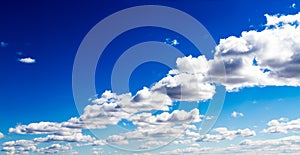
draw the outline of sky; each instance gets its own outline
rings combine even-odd
[[[0,53],[2,60],[0,64],[0,124],[0,154],[159,154],[300,154],[300,116],[299,112],[300,88],[300,27],[300,3],[295,0],[231,0],[227,1],[221,0],[144,0],[62,1],[22,1],[13,0],[1,2],[0,9],[1,18],[0,31]],[[155,14],[154,21],[179,24],[197,40],[201,40],[200,45],[206,47],[206,42],[213,41],[210,56],[198,49],[189,37],[174,31],[159,27],[148,26],[131,29],[113,38],[103,51],[95,51],[100,54],[91,78],[84,74],[80,75],[94,80],[95,92],[86,91],[85,84],[92,82],[83,80],[79,88],[76,84],[76,64],[80,54],[88,61],[78,61],[80,66],[89,67],[96,56],[84,48],[84,40],[100,26],[94,26],[120,10],[144,5],[163,6],[180,10],[201,23],[209,35],[204,40],[202,35],[197,36],[198,31],[191,28],[191,23],[183,23],[187,18],[172,16],[166,20],[160,20],[165,14],[158,15],[150,10],[131,15],[133,18],[120,18],[112,23],[92,41],[96,45],[103,45],[105,37],[110,35],[116,29],[141,17],[142,21],[151,21],[147,17]],[[75,91],[82,92],[83,99],[78,102]],[[129,67],[135,63],[140,64],[127,73]],[[139,49],[145,42],[152,47]],[[85,68],[78,73],[84,73],[90,68]],[[157,44],[161,50],[156,51]],[[156,57],[155,61],[149,57]]]

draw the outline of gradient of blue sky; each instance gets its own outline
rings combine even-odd
[[[24,139],[30,139],[40,136],[28,135],[8,134],[8,129],[17,125],[43,121],[61,122],[79,116],[73,100],[72,91],[72,72],[73,62],[79,45],[85,35],[94,25],[107,16],[122,9],[134,6],[150,4],[170,6],[186,12],[201,22],[208,30],[218,44],[220,39],[232,36],[240,36],[242,31],[255,30],[262,30],[266,20],[263,14],[295,14],[299,12],[298,2],[291,0],[283,0],[246,1],[232,0],[228,1],[220,0],[205,0],[201,1],[195,0],[188,1],[178,0],[174,1],[168,0],[125,0],[119,1],[115,0],[95,1],[86,2],[80,1],[16,1],[1,1],[0,10],[1,17],[0,34],[0,42],[6,42],[7,46],[0,47],[0,54],[2,59],[0,63],[0,92],[1,96],[0,100],[1,108],[0,120],[1,124],[0,131],[5,137],[0,139],[0,143],[13,140]],[[254,88],[245,88],[238,92],[228,93],[225,100],[224,107],[215,127],[226,127],[231,130],[249,128],[256,131],[257,135],[254,139],[265,139],[279,136],[259,134],[270,120],[285,117],[292,120],[300,117],[299,111],[300,87],[268,87],[262,88],[256,87]],[[198,56],[193,51],[194,47],[182,37],[172,32],[156,29],[147,28],[125,33],[120,36],[108,47],[103,59],[98,65],[103,67],[97,67],[96,82],[97,90],[99,94],[110,88],[110,73],[114,62],[128,47],[143,41],[155,40],[163,42],[167,38],[176,38],[181,43],[176,47],[188,55]],[[130,88],[133,94],[144,86],[150,86],[165,76],[170,69],[159,64],[150,63],[143,65],[134,72],[131,79]],[[36,62],[31,64],[23,63],[17,60],[27,57],[35,58]],[[230,115],[234,111],[241,112],[245,116],[234,118]],[[81,148],[73,148],[77,150],[90,151],[91,147]],[[110,151],[115,151],[106,146],[104,148]],[[217,145],[226,145],[226,141]],[[294,9],[291,4],[296,4]],[[139,35],[142,31],[145,35]]]

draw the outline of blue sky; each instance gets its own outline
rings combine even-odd
[[[299,64],[299,22],[300,3],[292,0],[237,1],[207,0],[199,1],[143,0],[101,1],[63,1],[9,1],[1,2],[0,11],[1,16],[0,35],[0,53],[2,60],[0,64],[1,123],[0,132],[1,153],[21,154],[28,152],[32,154],[52,153],[57,154],[133,154],[123,149],[144,151],[151,150],[150,152],[136,152],[134,153],[167,154],[191,154],[208,153],[219,154],[223,152],[231,154],[240,153],[286,153],[290,154],[299,152],[300,126],[299,101],[300,97]],[[77,51],[83,39],[93,26],[108,16],[123,9],[140,5],[159,5],[172,7],[185,12],[201,22],[216,42],[215,55],[211,61],[199,55],[196,48],[187,38],[175,32],[160,28],[146,27],[130,30],[117,37],[107,46],[98,62],[95,85],[98,95],[92,94],[85,100],[92,106],[83,113],[78,113],[73,97],[72,86],[72,77],[73,65]],[[171,68],[156,62],[144,63],[133,71],[128,85],[131,95],[106,91],[111,89],[111,77],[114,65],[120,56],[129,48],[139,43],[148,41],[159,41],[180,50],[186,57],[174,62],[178,68]],[[214,87],[216,83],[226,87],[226,94],[222,111],[211,131],[202,136],[198,133],[202,122],[206,120],[205,113],[214,93]],[[174,76],[166,76],[171,69],[175,69],[179,78],[177,83],[189,86],[180,90],[185,96],[179,99],[172,92],[166,93],[159,90],[173,88],[164,83],[173,84]],[[202,70],[208,69],[212,77],[210,83],[202,79],[208,76],[206,71],[201,72],[200,80],[191,73],[187,64],[195,61],[209,66],[205,68],[197,63],[192,68]],[[215,70],[220,57],[223,57],[227,78],[219,77]],[[107,108],[103,117],[92,108]],[[147,133],[147,137],[138,137],[145,141],[138,141],[132,136]],[[190,117],[194,119],[187,124],[196,126],[187,127],[183,122]],[[157,109],[157,102],[161,108],[168,103],[169,110]],[[142,107],[129,108],[131,103],[139,103]],[[114,104],[117,112],[108,111],[109,107]],[[248,65],[254,58],[258,61],[256,65]],[[168,143],[172,142],[165,147],[156,150],[152,150]],[[158,138],[149,129],[162,136]],[[178,100],[182,109],[177,109]],[[199,82],[192,84],[194,78]],[[159,132],[168,131],[166,135]],[[173,40],[179,44],[172,44]],[[156,107],[149,110],[149,106]],[[138,111],[144,107],[145,111]],[[271,71],[264,72],[265,68]],[[90,127],[96,130],[89,131]],[[274,147],[277,142],[280,146]],[[128,101],[130,98],[136,102]],[[93,114],[98,114],[94,119]],[[147,117],[141,116],[147,113]],[[273,150],[267,148],[278,148]]]

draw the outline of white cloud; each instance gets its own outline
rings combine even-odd
[[[133,124],[137,126],[138,127],[145,127],[143,128],[150,127],[154,127],[160,125],[168,125],[183,124],[187,124],[191,122],[199,122],[201,121],[200,117],[201,117],[200,113],[198,109],[194,109],[189,112],[187,112],[183,110],[174,110],[172,113],[164,112],[155,116],[150,113],[145,113],[137,114],[131,117],[129,120],[133,122]]]
[[[72,146],[70,144],[64,145],[57,144],[53,144],[50,146],[38,149],[36,152],[40,153],[49,154],[56,154],[56,153],[68,150],[71,150],[72,148]]]
[[[246,137],[255,136],[256,134],[256,132],[248,128],[244,129],[232,130],[228,130],[227,128],[221,127],[223,128],[217,128],[212,131],[218,132],[216,133],[218,134],[213,134],[199,135],[199,138],[196,140],[199,142],[218,142],[222,140],[232,140],[238,137]],[[191,136],[191,133],[190,134]]]
[[[267,19],[266,29],[259,32],[257,31],[253,31],[243,32],[240,37],[233,36],[220,40],[220,44],[216,47],[216,51],[214,61],[211,61],[211,71],[213,78],[217,81],[226,86],[228,91],[235,91],[244,87],[265,86],[299,86],[300,84],[299,78],[300,74],[299,70],[300,66],[300,45],[298,44],[300,40],[300,27],[298,27],[300,17],[300,13],[293,15],[277,15],[275,16],[265,15]],[[217,61],[221,55],[224,62],[226,70],[227,81],[221,79],[214,72]],[[252,63],[255,59],[256,64]]]
[[[36,152],[40,153],[49,154],[56,154],[63,151],[70,150],[72,149],[72,146],[69,144],[63,145],[57,144],[53,144],[50,146],[38,149],[37,150]]]
[[[29,152],[37,150],[36,149],[36,145],[38,145],[34,142],[30,140],[18,140],[14,141],[10,141],[2,143],[2,150],[0,150],[7,153],[5,154],[13,154],[11,155],[18,154],[29,154]]]
[[[300,136],[288,136],[290,137],[285,137],[276,139],[260,140],[243,140],[239,145],[243,147],[241,148],[246,148],[250,150],[255,150],[258,152],[273,153],[277,154],[281,153],[290,154],[299,153],[300,149]]]
[[[28,125],[19,125],[14,128],[10,128],[9,131],[9,133],[28,134],[51,134],[64,135],[68,135],[81,132],[81,129],[71,128],[70,128],[63,126],[63,123],[49,122],[40,122],[38,123],[31,123]]]
[[[263,130],[263,132],[268,133],[288,133],[289,131],[294,132],[300,132],[300,118],[295,120],[288,121],[288,119],[281,118],[278,120],[272,120],[268,122],[268,128]]]
[[[194,58],[190,56],[186,57],[178,58],[176,62],[178,69],[174,69],[169,71],[169,75],[162,79],[154,85],[151,89],[153,91],[158,91],[167,94],[172,100],[183,101],[205,101],[211,99],[215,93],[215,87],[207,77],[208,73],[208,64],[207,59],[203,56],[199,56],[198,58]]]
[[[231,116],[235,118],[238,117],[243,117],[245,115],[243,113],[234,111],[231,113]]]
[[[41,142],[90,142],[95,140],[95,138],[94,138],[89,135],[84,135],[81,133],[76,133],[72,135],[49,135],[45,137],[36,138],[35,137],[33,141],[36,142],[40,143]]]
[[[21,58],[17,61],[19,61],[23,63],[34,63],[37,61],[35,59],[28,57],[26,58]]]
[[[118,135],[111,135],[113,136],[109,136],[106,141],[107,141],[107,143],[119,145],[128,144],[128,139],[127,141],[126,137]]]
[[[267,20],[266,26],[270,26],[283,27],[287,25],[285,24],[290,24],[299,23],[300,15],[300,13],[299,13],[295,15],[271,15],[265,14],[265,16]],[[297,4],[292,4],[292,6],[294,6]],[[281,26],[282,25],[284,26]]]
[[[267,19],[266,28],[261,31],[245,31],[238,37],[232,36],[225,39],[221,39],[219,44],[216,48],[214,59],[208,60],[203,55],[196,58],[190,56],[176,59],[177,69],[171,70],[167,76],[156,83],[153,87],[147,88],[146,87],[139,91],[134,95],[130,93],[117,95],[108,91],[104,92],[100,98],[93,100],[94,104],[86,106],[82,115],[61,123],[51,122],[30,123],[29,125],[18,125],[17,127],[8,129],[10,133],[27,134],[47,134],[48,136],[40,138],[35,138],[32,142],[86,142],[95,145],[105,145],[106,142],[116,144],[127,144],[132,140],[141,140],[159,138],[175,138],[184,135],[195,138],[193,140],[205,142],[217,142],[223,140],[230,140],[240,137],[256,136],[256,132],[249,129],[229,130],[226,128],[218,128],[214,129],[215,134],[200,135],[190,130],[186,131],[188,125],[192,122],[199,122],[201,117],[197,108],[189,112],[180,110],[176,110],[171,113],[167,112],[173,101],[205,101],[211,99],[215,93],[215,84],[220,84],[226,86],[227,91],[237,91],[245,87],[266,86],[300,86],[300,35],[299,20],[300,12],[296,15],[274,15],[276,16],[265,15]],[[112,135],[107,138],[105,142],[101,140],[97,143],[92,142],[96,140],[92,136],[82,134],[82,129],[95,129],[104,128],[108,125],[117,125],[121,119],[126,119],[132,122],[137,128],[133,131],[117,135]],[[269,122],[269,128],[264,132],[280,132],[285,133],[289,131],[299,131],[299,120],[287,122],[286,120],[274,120]],[[17,151],[16,145],[9,146],[8,143],[3,143],[3,149]],[[22,58],[18,61],[25,63],[33,63],[36,61],[31,58]],[[149,112],[155,110],[165,111],[158,115],[154,115]],[[222,66],[223,62],[225,66],[226,79],[222,73]],[[232,117],[242,116],[242,113],[234,112]],[[190,152],[200,151],[196,149],[184,150]],[[19,140],[10,143],[21,143]],[[247,146],[244,141],[243,146]],[[150,146],[145,144],[145,148]],[[17,145],[23,147],[28,146]]]
[[[172,154],[172,155],[191,154],[200,154],[205,152],[206,153],[212,149],[210,148],[203,148],[193,147],[189,147],[187,148],[183,148],[175,149],[171,151],[161,152],[158,154],[163,155],[167,155]]]
[[[175,46],[179,44],[178,40],[174,39],[173,40],[169,38],[166,38],[164,43],[172,46]]]
[[[295,155],[299,154],[300,148],[300,136],[288,136],[290,137],[285,137],[276,139],[260,140],[245,140],[241,141],[238,145],[232,144],[230,146],[220,147],[211,146],[213,147],[188,147],[180,148],[170,151],[160,152],[160,154],[175,154],[173,155],[188,154],[192,155],[195,154],[244,154],[248,155],[257,154],[291,154]],[[211,144],[214,145],[216,144]]]
[[[0,139],[3,138],[4,138],[4,134],[0,132]]]

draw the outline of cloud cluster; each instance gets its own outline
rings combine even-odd
[[[272,120],[268,122],[268,128],[263,130],[263,132],[268,133],[288,133],[289,131],[294,132],[300,132],[300,119],[293,120],[289,121],[285,119],[279,119],[277,120]]]
[[[180,155],[181,154],[191,154],[189,155],[198,154],[248,154],[246,155],[259,154],[299,154],[300,148],[300,137],[298,136],[291,136],[287,137],[275,139],[261,140],[244,140],[242,141],[238,144],[225,147],[188,147],[180,148],[170,151],[160,152],[161,155],[168,154]]]
[[[209,99],[214,93],[213,88],[208,85],[210,83],[217,83],[226,86],[227,91],[237,91],[245,87],[266,86],[300,86],[299,76],[300,78],[300,47],[299,43],[300,39],[300,27],[298,26],[300,21],[299,14],[283,16],[285,15],[265,15],[267,19],[266,29],[259,31],[252,30],[250,31],[243,31],[240,37],[232,36],[225,39],[221,39],[219,44],[215,49],[215,55],[213,59],[207,60],[205,56],[201,56],[194,58],[190,56],[188,57],[178,58],[177,63],[178,69],[171,70],[169,74],[173,75],[175,77],[168,77],[162,80],[165,83],[175,83],[176,79],[175,76],[183,76],[182,81],[177,83],[188,85],[187,87],[193,87],[195,84],[191,81],[197,81],[196,85],[202,85],[200,89],[196,88],[194,91],[202,93],[195,95],[199,97],[202,94],[208,98],[202,97],[202,99]],[[224,63],[225,68],[226,78],[221,70]]]
[[[29,154],[29,152],[36,151],[36,143],[31,140],[15,140],[17,141],[12,141],[4,142],[2,145],[2,150],[0,150],[6,152],[6,154],[12,154],[10,155],[21,154]]]
[[[54,154],[68,150],[71,150],[72,148],[73,147],[69,144],[65,145],[56,144],[52,144],[52,145],[47,147],[41,148],[36,151],[39,153],[50,154]]]
[[[2,151],[14,154],[19,154],[22,152],[38,151],[47,153],[72,149],[68,145],[64,146],[59,144],[39,149],[35,148],[38,143],[67,142],[86,143],[90,145],[105,145],[108,143],[118,145],[125,145],[135,140],[151,140],[137,147],[143,149],[158,145],[163,145],[164,141],[158,141],[154,142],[154,138],[167,139],[183,136],[192,137],[191,141],[181,141],[190,143],[197,142],[218,142],[224,140],[230,140],[240,137],[247,137],[256,135],[255,131],[249,129],[229,130],[226,128],[217,128],[213,130],[214,134],[199,135],[199,133],[190,130],[196,130],[192,123],[201,122],[201,116],[198,109],[193,109],[189,111],[179,110],[169,110],[174,101],[205,101],[211,99],[216,94],[215,85],[218,84],[226,86],[226,90],[230,92],[239,90],[245,87],[264,86],[300,86],[300,36],[299,19],[300,13],[293,15],[274,15],[276,16],[265,15],[267,19],[266,28],[261,31],[245,31],[239,37],[231,36],[225,39],[221,39],[219,44],[215,49],[215,54],[213,59],[209,60],[204,56],[194,57],[191,56],[179,58],[176,60],[177,68],[170,71],[168,75],[149,88],[145,87],[135,94],[116,94],[109,91],[104,92],[101,97],[93,100],[93,104],[86,106],[83,113],[78,117],[71,118],[67,121],[59,123],[55,122],[49,122],[31,123],[27,125],[19,125],[14,128],[9,129],[9,133],[26,134],[44,134],[48,136],[37,138],[31,140],[22,140],[6,142],[2,144]],[[131,131],[117,135],[109,135],[107,139],[103,140],[97,140],[89,135],[82,134],[82,130],[87,129],[103,129],[110,125],[116,125],[123,120],[126,120],[132,123],[135,129]],[[299,131],[299,120],[290,121],[276,120],[268,122],[269,128],[264,131],[272,133],[277,132],[285,133],[289,131]],[[228,148],[233,150],[241,147],[251,148],[259,143],[271,148],[273,141],[242,141],[239,146]],[[187,148],[186,150],[177,150],[182,153],[207,151],[209,148],[201,149]],[[280,139],[274,142],[281,141],[295,145],[294,140],[298,140],[296,136],[284,139]],[[27,63],[35,63],[35,59],[27,57],[19,59],[20,62]],[[232,117],[243,116],[243,113],[233,112]],[[159,111],[154,115],[152,111]],[[222,74],[226,72],[226,77]]]
[[[190,137],[194,138],[197,142],[219,142],[223,140],[232,140],[238,137],[248,137],[255,136],[256,134],[256,132],[248,128],[244,129],[232,130],[228,130],[228,129],[224,127],[219,127],[221,128],[217,128],[213,129],[213,132],[216,132],[216,134],[209,134],[201,135],[198,133],[187,130],[185,134],[187,136],[185,137]]]

